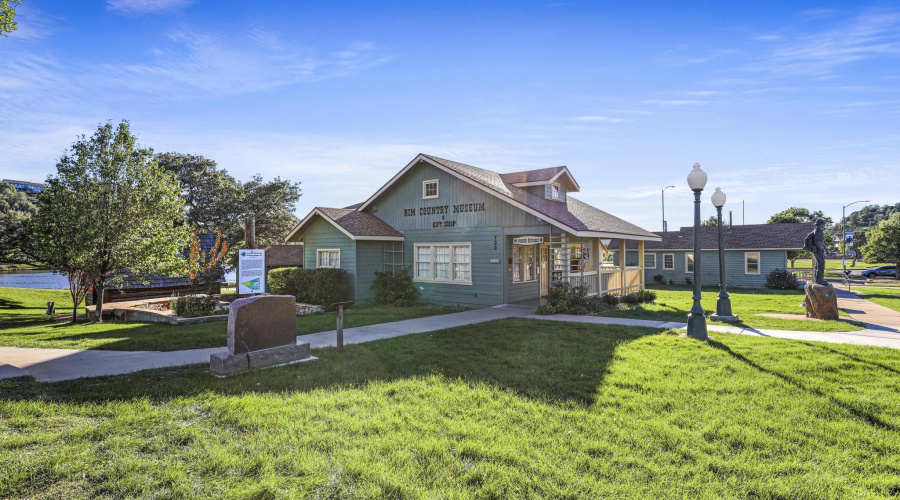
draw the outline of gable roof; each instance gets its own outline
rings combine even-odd
[[[576,192],[580,191],[580,187],[565,165],[547,168],[502,174],[498,174],[505,183],[518,187],[523,187],[531,185],[542,185],[551,183],[557,181],[563,176],[567,177]]]
[[[782,224],[760,224],[732,226],[724,229],[723,242],[726,250],[799,250],[803,248],[806,235],[815,229],[815,223],[784,223]],[[645,243],[645,250],[693,250],[693,227],[683,227],[676,231],[657,233],[661,237],[661,241]],[[718,228],[714,226],[702,226],[700,230],[700,236],[701,250],[718,250]],[[618,240],[613,240],[609,246],[610,251],[619,249]],[[626,249],[637,249],[637,242],[626,242]]]
[[[622,238],[641,240],[658,240],[659,236],[628,222],[571,197],[566,195],[566,201],[549,200],[517,187],[505,181],[502,174],[457,162],[419,153],[417,157],[357,209],[361,212],[420,161],[428,163],[525,211],[578,236],[609,238]],[[559,175],[562,170],[554,175]]]
[[[303,266],[303,250],[304,246],[301,244],[277,244],[275,245],[256,245],[255,249],[266,251],[265,256],[265,263],[266,267]],[[238,257],[236,253],[229,261],[230,264],[238,264]]]
[[[369,213],[358,211],[354,209],[316,207],[286,236],[287,242],[317,215],[332,224],[343,233],[354,240],[404,241],[405,237],[398,231],[380,219]]]

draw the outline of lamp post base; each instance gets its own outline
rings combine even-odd
[[[687,333],[688,337],[700,340],[708,340],[706,317],[703,313],[698,314],[690,313],[688,314]]]
[[[721,316],[717,314],[710,315],[710,321],[715,321],[731,323],[737,322],[740,318],[736,315],[723,315]]]

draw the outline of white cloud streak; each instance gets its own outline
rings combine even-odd
[[[125,14],[134,14],[157,13],[165,11],[176,10],[183,8],[193,3],[191,0],[107,0],[107,6],[109,10]]]

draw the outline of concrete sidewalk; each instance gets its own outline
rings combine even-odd
[[[846,311],[852,319],[865,323],[870,328],[888,332],[900,333],[900,313],[889,308],[872,302],[858,295],[858,292],[851,288],[849,292],[844,285],[840,287],[836,286],[835,288],[838,301],[838,306]]]
[[[158,351],[115,351],[0,347],[0,379],[29,376],[40,382],[50,382],[105,375],[118,375],[148,369],[209,362],[210,354],[227,351],[226,347],[162,352]],[[508,306],[499,306],[490,308],[464,311],[455,313],[345,329],[344,334],[344,344],[353,344],[461,326],[499,319],[524,316],[534,312],[534,307]],[[309,342],[312,348],[336,346],[336,331],[297,336],[298,342]]]

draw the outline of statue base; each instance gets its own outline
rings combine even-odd
[[[803,304],[806,309],[806,317],[824,320],[839,320],[839,315],[835,288],[829,283],[822,284],[813,282],[809,282],[804,286],[805,294],[805,299]]]

